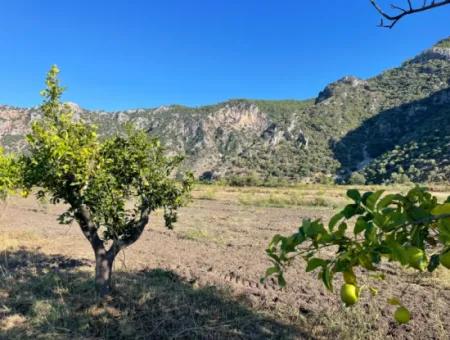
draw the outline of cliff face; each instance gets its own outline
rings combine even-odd
[[[24,147],[24,138],[25,134],[29,131],[30,120],[34,117],[36,113],[34,110],[30,109],[17,108],[3,105],[0,105],[0,131],[1,145],[8,147],[6,148],[20,149]]]
[[[160,137],[170,153],[182,153],[186,158],[184,167],[191,169],[199,176],[205,173],[223,176],[232,174],[257,173],[263,177],[281,177],[299,180],[311,179],[322,173],[346,177],[353,171],[363,172],[369,181],[381,182],[390,180],[393,174],[404,173],[414,180],[425,180],[450,178],[448,137],[450,133],[450,39],[446,39],[398,67],[366,80],[348,76],[328,85],[315,99],[302,101],[233,100],[215,105],[193,108],[175,105],[149,109],[141,109],[118,112],[86,111],[71,103],[76,114],[99,126],[100,132],[107,135],[121,128],[121,123],[130,122],[153,135]],[[23,109],[0,105],[0,132],[1,144],[11,149],[20,149],[24,147],[24,136],[28,131],[31,121],[40,115],[36,109]]]

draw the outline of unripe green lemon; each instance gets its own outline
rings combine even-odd
[[[348,271],[343,273],[343,276],[345,283],[350,284],[356,285],[356,277],[353,271]]]
[[[448,269],[450,269],[450,250],[445,253],[444,253],[439,256],[440,262],[442,265]]]
[[[420,249],[416,247],[408,247],[406,250],[407,255],[409,264],[410,266],[419,270],[423,271],[426,267],[427,266],[425,253]]]
[[[358,300],[358,293],[357,288],[355,285],[345,283],[341,288],[340,294],[341,298],[342,301],[348,306],[355,304]]]
[[[400,324],[408,323],[410,319],[410,312],[405,307],[401,306],[402,307],[398,307],[394,314],[394,317],[396,321]]]

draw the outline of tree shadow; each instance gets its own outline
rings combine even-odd
[[[383,111],[368,119],[362,122],[359,127],[349,132],[338,142],[332,146],[333,153],[342,166],[340,170],[342,172],[358,170],[358,164],[368,159],[373,159],[392,149],[397,145],[401,145],[413,139],[418,136],[424,136],[428,135],[436,137],[449,135],[450,131],[450,87],[443,90],[438,91],[423,99],[414,101]]]
[[[16,251],[2,251],[0,258],[0,338],[15,339],[37,338],[52,339],[80,338],[125,339],[223,339],[260,339],[275,338],[280,339],[313,338],[297,328],[272,319],[249,309],[243,301],[239,302],[228,293],[212,287],[196,288],[173,272],[159,269],[134,272],[116,272],[114,276],[115,285],[113,297],[106,301],[99,301],[96,297],[92,272],[92,263],[88,260],[77,260],[59,255],[47,255],[40,252],[21,249]]]

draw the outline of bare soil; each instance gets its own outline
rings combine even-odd
[[[121,338],[309,338],[438,339],[450,339],[450,276],[445,270],[419,275],[389,264],[383,265],[386,281],[369,280],[367,283],[377,287],[380,293],[374,298],[366,291],[358,305],[352,308],[343,308],[337,294],[326,291],[315,273],[305,273],[302,261],[295,262],[287,274],[288,286],[281,290],[272,280],[261,285],[260,278],[270,264],[264,252],[271,238],[277,233],[288,234],[297,228],[303,218],[328,219],[344,200],[341,191],[321,189],[303,195],[319,195],[327,199],[336,198],[330,206],[295,206],[275,207],[244,204],[238,200],[241,191],[228,188],[211,189],[201,186],[194,194],[194,201],[180,211],[179,220],[173,231],[165,229],[161,212],[155,212],[142,237],[131,247],[119,255],[116,261],[117,284],[123,284],[123,273],[151,273],[157,269],[172,273],[192,291],[213,287],[228,300],[258,316],[255,323],[278,322],[278,326],[270,325],[267,334],[240,323],[233,325],[235,332],[226,335],[216,329],[197,331],[195,321],[184,321],[182,329],[175,327],[153,334],[147,330],[139,335],[133,333],[111,336]],[[3,270],[13,273],[25,269],[27,256],[18,255],[19,250],[48,256],[47,260],[34,261],[34,270],[57,267],[60,272],[80,265],[92,272],[93,252],[75,223],[68,226],[59,225],[56,219],[65,207],[38,203],[33,199],[11,198],[3,209],[0,221],[0,233],[5,235],[2,244],[0,235],[0,249],[4,255],[0,261]],[[0,336],[35,337],[32,324],[25,325],[28,315],[17,311],[0,313]],[[412,321],[406,325],[397,325],[393,320],[394,307],[387,304],[386,299],[393,296],[399,297],[412,312]],[[6,298],[0,305],[7,305],[13,290],[0,284],[0,302],[3,294]],[[39,335],[45,338],[69,333],[55,330],[51,333],[40,330]],[[264,196],[269,193],[256,189],[243,194]],[[338,292],[341,283],[339,277],[335,282]],[[87,334],[78,329],[75,337]],[[208,315],[200,327],[207,327]],[[97,337],[109,337],[105,332]]]

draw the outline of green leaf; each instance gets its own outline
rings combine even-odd
[[[439,205],[432,210],[432,214],[436,216],[439,215],[450,214],[450,203],[445,203],[441,205]]]
[[[391,252],[391,258],[394,260],[398,261],[404,266],[408,264],[409,262],[409,258],[408,253],[406,248],[402,246],[396,241],[389,241],[388,244],[389,248]]]
[[[368,225],[368,224],[364,218],[365,217],[359,216],[355,224],[354,230],[354,234],[357,235],[366,229],[367,229]]]
[[[341,253],[335,262],[333,269],[334,272],[343,272],[351,270],[351,264],[349,260],[351,258],[351,254]]]
[[[360,265],[364,268],[368,270],[375,270],[375,267],[373,266],[371,257],[367,254],[363,254],[358,257],[358,261]]]
[[[280,287],[284,287],[286,286],[286,282],[283,275],[282,274],[281,272],[278,276],[278,283]]]
[[[269,244],[269,248],[272,248],[278,245],[279,242],[283,239],[285,238],[282,235],[278,234],[276,234],[272,239],[270,243]]]
[[[373,211],[378,200],[384,192],[384,190],[379,190],[373,193],[369,196],[368,197],[365,204],[367,208]]]
[[[449,245],[450,243],[450,219],[440,219],[438,223],[438,229],[439,233],[438,237],[441,242],[445,245]]]
[[[393,209],[389,208],[385,208],[382,213],[374,213],[374,221],[376,225],[383,229],[383,231],[388,232],[406,223],[407,222],[407,218],[406,214],[405,214],[400,211]]]
[[[369,197],[374,193],[370,191],[367,191],[369,192],[365,192],[362,196],[362,199],[361,200],[364,205],[366,205],[368,197]]]
[[[318,220],[315,221],[305,220],[303,225],[303,229],[304,231],[307,236],[313,238],[320,234],[325,233],[326,233],[326,231],[322,223]]]
[[[333,291],[332,278],[332,274],[329,268],[324,266],[320,274],[322,280],[325,286],[329,291]]]
[[[361,200],[361,196],[358,190],[356,189],[349,189],[347,192],[347,196],[357,203],[359,203]]]
[[[300,228],[298,232],[293,235],[293,241],[296,245],[300,245],[302,243],[306,240],[306,236],[302,228]]]
[[[348,204],[341,213],[343,214],[346,219],[349,219],[356,215],[358,212],[358,208],[360,207],[356,204]]]
[[[346,223],[345,222],[341,222],[339,226],[337,231],[334,234],[335,238],[339,239],[343,237],[344,237],[347,227],[348,227]]]
[[[370,224],[367,224],[364,235],[365,239],[369,242],[372,242],[370,243],[376,242],[377,238],[376,240],[377,235],[376,230],[372,223],[368,223]]]
[[[276,273],[280,272],[280,271],[279,267],[274,267],[276,266],[272,267],[271,267],[266,270],[266,272],[265,276],[268,277]]]
[[[314,270],[319,267],[327,265],[328,261],[318,258],[313,258],[308,261],[306,269],[306,272],[310,272]]]
[[[390,205],[398,196],[397,194],[389,194],[382,198],[381,198],[377,205],[377,209],[382,209]]]
[[[409,217],[416,221],[418,221],[429,218],[430,217],[430,213],[426,210],[421,207],[415,207],[415,206],[408,210]]]
[[[329,224],[329,230],[332,231],[338,222],[343,218],[344,218],[344,215],[340,212],[341,213],[336,214],[330,219]]]
[[[374,213],[373,220],[374,224],[379,227],[382,228],[385,224],[387,221],[387,216],[382,213]]]

